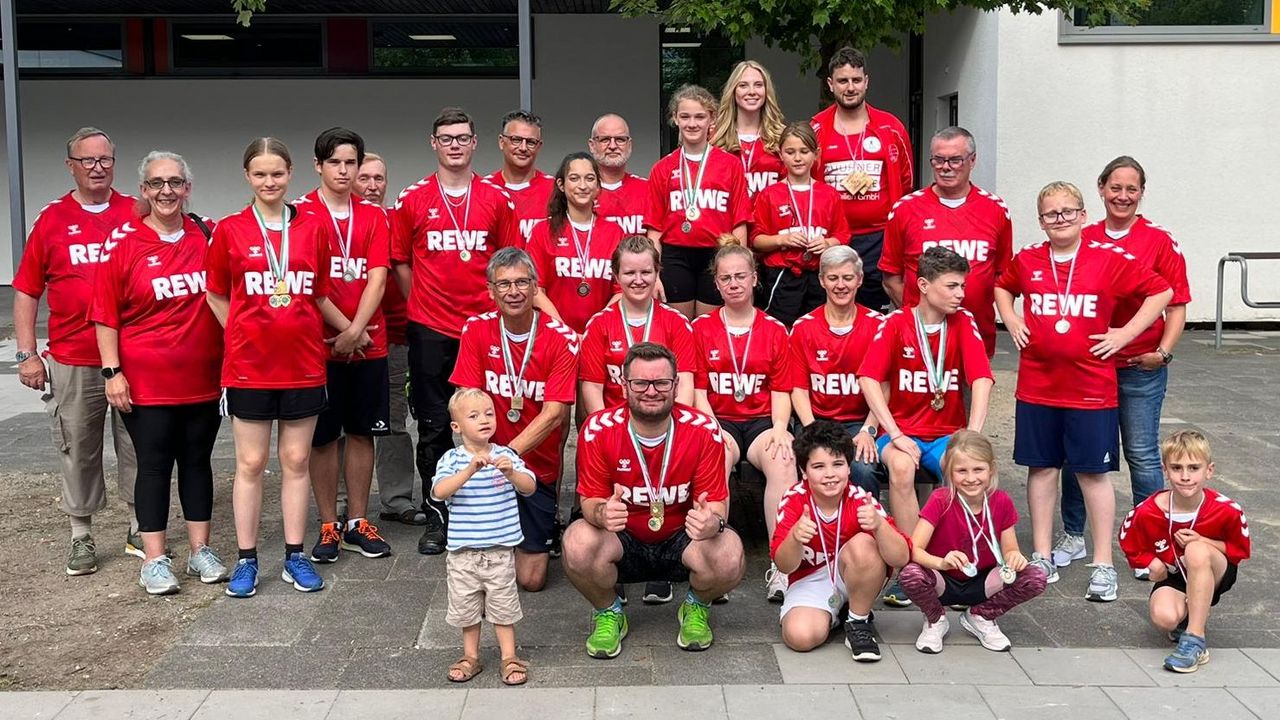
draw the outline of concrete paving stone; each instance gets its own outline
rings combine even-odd
[[[618,686],[650,685],[654,684],[653,673],[652,648],[645,646],[630,646],[617,658],[602,660],[589,657],[582,645],[528,646],[521,643],[519,647],[519,655],[530,662],[530,684],[535,687]]]
[[[395,547],[397,551],[392,557],[393,563],[387,579],[392,581],[399,580],[419,580],[428,579],[443,580],[445,576],[445,555],[430,556],[419,554],[416,550],[416,541],[422,534],[420,530],[415,533],[411,543],[407,543],[402,546],[398,543]]]
[[[1122,649],[1084,648],[1014,648],[1012,652],[1013,658],[1035,685],[1077,685],[1154,686],[1154,682]]]
[[[732,720],[758,720],[762,718],[780,718],[793,717],[800,709],[807,717],[822,718],[840,718],[844,720],[860,720],[861,716],[848,686],[838,684],[832,685],[778,686],[724,686],[723,691],[728,717]]]
[[[447,679],[447,670],[462,654],[460,645],[450,649],[378,649],[358,648],[352,651],[349,661],[345,661],[336,680],[336,686],[343,689],[397,688],[402,689],[476,687],[499,687],[499,660],[497,648],[491,645],[481,645],[480,659],[484,667],[483,671],[466,684],[454,684]]]
[[[858,685],[850,688],[862,717],[880,720],[917,720],[921,718],[944,718],[948,720],[994,720],[995,717],[982,696],[974,686],[913,685],[897,686]]]
[[[881,644],[882,660],[874,663],[856,663],[841,640],[833,640],[807,653],[795,652],[779,642],[772,645],[784,684],[906,684],[908,679],[900,667],[896,657],[898,652],[903,652],[903,646],[892,647],[886,644]]]
[[[316,563],[315,566],[325,578],[327,584],[350,581],[386,581],[394,564],[393,556],[382,558],[366,558],[355,552],[341,550],[338,561],[330,564]],[[307,539],[308,543],[314,542],[315,538],[309,535]]]
[[[1280,688],[1240,688],[1228,687],[1227,691],[1247,708],[1260,718],[1269,719],[1280,717]]]
[[[674,715],[709,720],[724,719],[728,717],[723,689],[719,685],[647,688],[631,688],[597,687],[595,694],[595,720],[670,720]]]
[[[1042,687],[1026,688],[1010,686],[983,686],[978,688],[986,703],[1000,720],[1079,720],[1084,717],[1093,720],[1125,720],[1125,716],[1110,698],[1098,687]]]
[[[903,672],[912,684],[1003,685],[1030,685],[1031,681],[1009,652],[993,652],[979,646],[958,646],[946,647],[940,655],[920,653],[912,647],[899,652],[899,645],[894,651]]]
[[[418,638],[422,618],[426,613],[437,583],[428,581],[360,582],[339,580],[343,587],[334,587],[327,592],[322,605],[300,635],[299,643],[335,648],[347,647],[402,648],[413,647]]]
[[[1280,637],[1275,632],[1258,629],[1249,630],[1241,629],[1222,629],[1210,624],[1210,640],[1213,647],[1226,647],[1268,649],[1280,649]]]
[[[1034,601],[1036,617],[1045,619],[1041,625],[1057,646],[1066,647],[1082,646],[1095,647],[1144,647],[1160,641],[1160,635],[1153,633],[1144,609],[1140,614],[1137,607],[1145,608],[1145,600],[1140,604],[1125,602],[1095,603],[1085,600],[1083,596],[1087,581],[1087,576],[1078,584],[1079,596],[1068,598],[1040,598]],[[1121,598],[1127,593],[1136,596],[1140,588],[1128,589],[1121,572]],[[1055,585],[1061,585],[1068,580],[1064,579]],[[1149,593],[1149,585],[1143,596]]]
[[[322,605],[324,600],[291,590],[288,594],[270,594],[263,592],[262,584],[270,584],[270,579],[260,575],[260,593],[249,599],[218,597],[182,637],[181,644],[202,646],[291,646],[299,640],[311,618],[311,609]]]
[[[658,685],[747,684],[782,684],[782,678],[775,655],[771,647],[766,645],[738,645],[717,643],[707,651],[693,652],[682,650],[674,645],[651,647],[654,683]]]
[[[435,720],[459,720],[467,695],[466,690],[459,688],[446,690],[341,690],[332,704],[327,718],[333,720],[345,720],[349,718],[369,717],[381,720],[422,720],[425,716]]]
[[[1172,649],[1133,649],[1125,651],[1159,687],[1280,687],[1279,681],[1238,649],[1230,648],[1219,648],[1210,646],[1210,661],[1194,673],[1177,673],[1163,669],[1163,661]]]
[[[593,720],[594,694],[591,688],[561,689],[544,689],[525,687],[502,687],[493,689],[472,689],[468,693],[460,720],[492,720],[497,717],[506,720],[545,720],[550,717],[559,720]]]
[[[1103,690],[1121,710],[1129,720],[1167,720],[1172,717],[1185,718],[1212,718],[1216,720],[1255,720],[1268,715],[1256,716],[1238,700],[1222,688],[1103,688]]]
[[[209,694],[208,689],[193,690],[131,691],[88,691],[80,693],[57,717],[61,720],[101,720],[105,718],[112,720],[189,720]]]
[[[310,648],[300,649],[289,647],[214,647],[181,645],[173,648],[164,655],[143,681],[143,687],[159,689],[176,688],[206,688],[214,685],[220,688],[243,689],[277,688],[306,689],[335,687],[350,654],[349,649],[322,653]]]
[[[1270,648],[1245,648],[1240,651],[1243,653],[1256,664],[1261,667],[1274,677],[1280,680],[1280,649]]]
[[[36,692],[0,692],[0,716],[9,720],[50,720],[75,699],[77,692],[45,691]]]
[[[279,720],[284,717],[293,720],[325,720],[338,694],[336,690],[278,690],[262,691],[240,690],[216,690],[210,693],[191,720],[224,720],[233,716],[238,720]]]

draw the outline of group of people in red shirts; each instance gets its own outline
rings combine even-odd
[[[424,485],[455,444],[448,403],[456,388],[479,388],[494,399],[494,439],[523,458],[537,488],[517,497],[522,539],[514,548],[517,584],[540,591],[563,534],[558,500],[565,440],[577,407],[579,518],[563,532],[564,571],[596,608],[589,654],[616,657],[626,631],[624,582],[646,581],[646,602],[671,600],[671,581],[691,582],[680,612],[682,648],[710,646],[709,608],[742,580],[742,544],[727,526],[728,476],[744,461],[764,476],[764,519],[773,542],[765,594],[782,605],[784,639],[799,650],[813,646],[848,604],[847,642],[858,660],[877,660],[870,606],[875,596],[926,610],[923,646],[940,649],[939,597],[975,607],[960,623],[992,649],[1008,648],[993,618],[1057,579],[1057,568],[1085,555],[1080,497],[1089,517],[1095,563],[1086,597],[1115,601],[1119,581],[1110,554],[1116,500],[1106,473],[1117,469],[1122,436],[1138,505],[1163,484],[1158,444],[1160,402],[1190,296],[1181,251],[1166,231],[1137,214],[1146,176],[1133,158],[1116,158],[1097,179],[1106,219],[1088,225],[1082,193],[1068,182],[1050,183],[1036,198],[1044,240],[1015,252],[1005,201],[971,183],[977,145],[964,128],[945,127],[928,142],[933,184],[916,191],[908,135],[900,120],[869,105],[866,58],[845,47],[827,65],[834,104],[807,122],[785,123],[767,69],[752,60],[737,64],[718,99],[696,85],[677,89],[668,110],[680,142],[644,179],[626,172],[633,142],[625,119],[606,113],[592,127],[587,151],[568,154],[552,176],[537,170],[542,121],[524,110],[501,118],[502,169],[484,178],[472,171],[476,124],[461,108],[444,108],[430,129],[438,168],[385,205],[387,164],[345,127],[321,132],[313,151],[320,187],[287,202],[294,168],[289,150],[276,138],[254,139],[242,159],[253,202],[218,222],[188,212],[194,176],[180,155],[152,151],[139,165],[139,198],[113,191],[114,145],[100,129],[84,128],[68,140],[67,163],[77,188],[40,212],[13,283],[21,381],[44,392],[63,469],[63,508],[73,524],[67,574],[96,571],[91,516],[103,507],[102,426],[112,416],[122,495],[134,514],[126,547],[144,559],[139,582],[152,595],[179,588],[165,534],[174,465],[190,547],[186,572],[237,597],[253,596],[258,580],[257,538],[271,437],[277,435],[285,551],[281,577],[302,592],[324,588],[314,563],[335,562],[341,549],[384,558],[392,550],[368,517],[376,466],[384,520],[424,526],[419,553],[445,552],[449,509]],[[1034,553],[1027,559],[1005,544],[1017,513],[994,493],[994,460],[982,435],[992,391],[997,309],[1019,352],[1014,460],[1027,467]],[[222,415],[232,418],[237,464],[232,492],[238,557],[228,565],[208,545],[213,492],[210,456]],[[916,483],[942,483],[969,502],[965,562],[935,546],[947,508],[917,502]],[[1066,475],[1065,531],[1054,544],[1052,515],[1060,470]],[[982,612],[1001,584],[977,575],[979,556],[995,564],[1011,595]],[[49,348],[36,355],[35,310],[48,292]],[[858,592],[838,581],[842,542],[869,533],[848,556]],[[905,573],[901,584],[886,582],[910,560],[949,576]],[[304,549],[312,496],[322,525],[314,546]],[[414,450],[405,431],[405,377],[418,433]],[[414,504],[410,453],[424,484],[421,505]],[[886,480],[890,513],[876,501]]]

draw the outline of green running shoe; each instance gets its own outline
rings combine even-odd
[[[700,651],[708,649],[712,645],[713,635],[709,625],[710,608],[705,605],[696,604],[686,599],[682,604],[678,613],[680,628],[677,638],[677,645],[682,649],[690,651]]]
[[[97,571],[96,554],[96,547],[92,536],[87,533],[72,539],[67,558],[66,569],[66,574],[72,576],[91,574]]]
[[[610,659],[618,656],[622,648],[622,641],[628,634],[628,622],[624,613],[609,608],[595,611],[593,617],[594,627],[586,642],[587,654],[591,657],[599,659]]]

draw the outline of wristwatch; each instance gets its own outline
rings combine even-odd
[[[876,437],[877,433],[877,429],[870,425],[864,425],[861,429],[861,431],[867,433],[872,437]]]
[[[1167,365],[1171,363],[1174,357],[1173,353],[1165,351],[1163,348],[1157,347],[1155,351],[1157,353],[1161,356],[1164,364]]]
[[[720,534],[724,532],[728,526],[726,520],[722,516],[716,515],[718,522],[718,527],[717,534]]]
[[[38,355],[35,351],[20,351],[22,350],[16,352],[15,357],[17,363],[22,363]]]
[[[101,376],[107,379],[110,379],[121,373],[122,369],[121,367],[106,367],[101,369]]]

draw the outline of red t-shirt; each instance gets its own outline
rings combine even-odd
[[[644,326],[630,326],[625,328],[619,302],[609,305],[590,319],[583,338],[580,368],[580,380],[602,384],[605,408],[620,404],[625,400],[622,371],[623,361],[631,345],[644,340]],[[671,349],[676,354],[677,372],[696,372],[692,328],[684,315],[665,305],[658,303],[654,305],[652,326],[648,340]]]
[[[1018,400],[1053,407],[1083,409],[1102,409],[1118,407],[1117,382],[1114,362],[1099,359],[1088,350],[1098,342],[1089,336],[1107,332],[1120,299],[1127,296],[1144,298],[1168,290],[1170,285],[1119,245],[1082,240],[1077,250],[1073,277],[1067,294],[1072,261],[1051,261],[1051,246],[1043,241],[1021,249],[996,285],[1016,296],[1023,295],[1022,317],[1029,331],[1028,345],[1021,351],[1016,391]],[[1070,327],[1064,335],[1054,329],[1060,319],[1066,319]]]
[[[824,311],[821,307],[799,318],[793,326],[790,337],[790,359],[794,387],[808,392],[813,414],[818,418],[846,422],[866,419],[868,408],[856,379],[856,374],[883,318],[880,314],[857,304],[852,329],[842,334],[833,333]]]
[[[949,487],[941,487],[934,490],[920,511],[919,516],[935,528],[925,550],[932,555],[942,557],[954,550],[962,551],[978,569],[981,574],[999,565],[999,560],[990,549],[988,519],[985,513],[977,514],[975,524],[971,518],[967,521],[964,500]],[[988,506],[991,514],[990,521],[995,531],[995,537],[990,539],[1000,548],[1000,535],[1007,529],[1016,526],[1019,516],[1012,500],[1003,490],[996,489],[988,493]],[[960,581],[969,580],[962,570],[945,570],[947,574]],[[978,527],[976,543],[977,550],[976,561],[973,548],[974,540],[969,527]]]
[[[918,267],[921,254],[930,247],[941,246],[953,250],[969,262],[963,306],[973,314],[982,333],[988,356],[995,355],[996,321],[994,305],[995,280],[1007,267],[1012,257],[1012,227],[1008,209],[1003,200],[973,185],[963,204],[955,208],[944,205],[931,186],[905,196],[894,205],[886,226],[882,251],[878,266],[887,275],[901,275],[904,283],[903,306],[919,304]]]
[[[140,219],[130,221],[111,233],[119,237],[117,246],[97,270],[93,298],[88,313],[89,321],[119,330],[120,366],[129,383],[132,402],[140,406],[175,405],[210,401],[219,398],[222,354],[222,330],[205,299],[206,277],[205,267],[208,239],[190,217],[184,219],[182,237],[175,242],[167,242]],[[215,223],[205,218],[205,227],[212,228]]]
[[[787,348],[787,330],[783,324],[762,311],[756,311],[750,332],[732,336],[732,350],[723,317],[723,308],[693,320],[697,365],[694,388],[706,390],[711,407],[717,418],[736,421],[771,417],[771,392],[790,392],[793,387]],[[747,393],[744,401],[734,399],[735,388]],[[740,371],[735,369],[733,360],[735,352]]]
[[[1106,233],[1104,220],[1082,228],[1082,240],[1104,243],[1110,242],[1123,248],[1170,284],[1175,293],[1168,306],[1184,305],[1192,301],[1184,257],[1178,244],[1167,230],[1140,215],[1124,236],[1115,239]],[[1165,322],[1163,314],[1132,342],[1115,355],[1117,366],[1126,367],[1129,359],[1156,350],[1163,335]],[[1142,303],[1142,298],[1127,297],[1119,299],[1111,322],[1113,327],[1121,327],[1135,316]]]
[[[538,222],[547,218],[548,201],[555,186],[555,181],[551,176],[536,170],[530,180],[524,183],[513,184],[507,183],[500,170],[484,178],[489,182],[505,190],[514,202],[516,216],[518,220],[520,237],[527,241],[531,236],[532,230]]]
[[[330,293],[329,269],[332,225],[312,213],[299,212],[286,205],[286,214],[291,212],[289,256],[285,279],[291,301],[286,307],[269,306],[276,282],[270,268],[261,230],[250,206],[218,221],[206,259],[208,292],[228,297],[230,305],[224,333],[224,352],[221,382],[223,387],[259,389],[284,389],[323,386],[326,381],[326,364],[331,351],[324,341],[324,324],[316,302]],[[269,230],[271,242],[277,253],[281,250],[281,231]]]
[[[383,299],[380,307],[387,332],[388,343],[394,345],[407,345],[407,307],[404,295],[400,289],[395,268],[391,267],[388,273],[387,287],[383,295]],[[393,210],[384,208],[387,213],[389,227],[394,227],[394,221],[392,220]]]
[[[644,217],[649,205],[649,192],[647,179],[627,173],[619,183],[612,185],[601,183],[601,190],[596,202],[596,215],[619,225],[624,235],[641,235],[645,234]]]
[[[690,407],[678,404],[673,406],[674,440],[669,434],[657,448],[641,447],[652,485],[662,484],[663,524],[657,532],[649,529],[650,497],[629,432],[630,410],[625,406],[606,409],[590,415],[582,425],[578,445],[577,471],[578,493],[582,499],[603,499],[611,497],[617,484],[623,487],[623,501],[629,505],[626,532],[643,544],[660,543],[683,529],[687,513],[701,493],[707,492],[707,502],[724,502],[729,498],[721,433],[715,420]],[[665,480],[660,473],[666,442],[673,442]]]
[[[49,337],[47,354],[63,365],[100,367],[101,363],[93,324],[86,319],[86,312],[92,300],[94,272],[97,264],[105,261],[120,240],[109,236],[111,230],[133,219],[135,198],[112,190],[106,209],[96,213],[88,211],[69,193],[45,206],[36,217],[12,283],[13,289],[38,299],[48,289]]]
[[[816,182],[802,190],[791,187],[784,181],[769,186],[755,196],[754,207],[754,220],[750,229],[750,240],[754,247],[759,236],[798,233],[803,235],[807,224],[809,234],[827,236],[847,245],[850,235],[838,192],[824,183]],[[798,273],[803,270],[817,271],[822,256],[813,253],[806,261],[804,249],[790,248],[761,254],[762,264],[777,268],[791,268]]]
[[[777,551],[802,515],[804,507],[810,507],[810,516],[820,529],[803,547],[799,566],[788,575],[788,583],[794,583],[820,570],[830,573],[826,566],[838,556],[840,547],[862,530],[857,517],[857,509],[868,502],[873,504],[886,523],[906,539],[910,549],[910,540],[898,530],[896,524],[874,497],[862,488],[850,483],[836,516],[824,519],[816,513],[816,508],[811,505],[811,496],[807,481],[801,479],[792,486],[783,497],[779,504],[775,531],[770,543],[770,558],[776,557]]]
[[[407,302],[408,319],[449,337],[458,338],[468,318],[493,309],[493,304],[488,292],[486,269],[488,261],[499,248],[507,246],[524,247],[517,224],[514,204],[506,192],[474,175],[467,196],[446,199],[435,174],[401,191],[393,213],[391,260],[395,263],[409,263],[412,267],[412,284]]]
[[[749,199],[753,199],[763,190],[785,178],[787,174],[785,166],[777,153],[771,153],[766,150],[764,140],[758,137],[747,142],[739,138],[739,151],[730,153],[738,157],[743,167]]]
[[[918,338],[913,308],[903,308],[887,315],[868,349],[857,374],[890,384],[888,403],[891,414],[904,435],[923,440],[933,440],[965,427],[968,421],[961,387],[982,378],[994,379],[982,339],[972,315],[964,309],[945,317],[947,340],[943,362],[945,381],[944,407],[941,411],[932,410],[931,403],[934,398]],[[940,332],[928,334],[929,353],[936,358]]]
[[[843,202],[849,227],[855,236],[883,229],[893,204],[914,187],[912,167],[912,149],[907,132],[901,121],[891,114],[867,105],[869,120],[863,132],[857,135],[845,135],[835,129],[835,106],[833,105],[813,116],[811,123],[819,142],[819,158],[813,170],[814,178],[820,178],[838,191]],[[843,186],[844,178],[856,172],[865,172],[874,181],[870,189],[855,198]]]
[[[490,312],[471,318],[463,328],[457,361],[449,380],[454,386],[477,388],[486,391],[494,400],[496,415],[494,442],[507,445],[527,427],[541,411],[544,402],[559,402],[570,406],[576,401],[578,338],[570,328],[543,313],[537,313],[537,330],[533,350],[518,390],[524,401],[519,421],[511,423],[506,415],[511,408],[511,399],[516,396],[515,378],[506,372],[503,357],[498,312]],[[541,483],[553,484],[559,476],[561,463],[561,441],[566,428],[563,423],[536,447],[522,456],[529,468]],[[518,374],[528,345],[528,336],[519,341],[509,340],[512,362]]]
[[[1127,514],[1119,531],[1119,544],[1131,567],[1135,569],[1149,567],[1152,561],[1158,558],[1167,565],[1174,566],[1183,553],[1172,536],[1182,529],[1192,529],[1204,537],[1224,543],[1228,562],[1238,564],[1251,556],[1251,541],[1247,518],[1239,504],[1220,492],[1204,487],[1204,499],[1193,521],[1174,521],[1171,528],[1169,514],[1156,504],[1156,497],[1172,492],[1164,489],[1149,497]]]
[[[611,257],[623,237],[620,227],[597,216],[589,230],[577,229],[567,220],[555,238],[551,238],[550,221],[538,222],[529,238],[527,249],[538,273],[539,285],[560,314],[563,321],[579,334],[585,331],[588,320],[607,305],[610,299],[618,290],[612,274]],[[579,287],[585,281],[588,287],[587,295],[580,294]]]
[[[384,210],[375,204],[358,199],[350,205],[356,225],[351,230],[349,257],[345,269],[341,245],[346,242],[350,219],[333,220],[330,211],[319,198],[317,189],[299,199],[297,206],[300,211],[313,213],[336,229],[331,237],[329,279],[329,299],[350,320],[355,316],[368,281],[368,269],[380,267],[389,268],[390,236],[389,220]],[[388,340],[385,320],[380,307],[371,317],[367,324],[372,344],[364,350],[363,359],[386,358]],[[339,331],[326,325],[325,338],[335,337]],[[349,358],[333,358],[337,360],[358,361],[362,356],[354,355]],[[343,278],[348,270],[356,277],[348,282]],[[388,271],[387,285],[393,284],[394,280]]]
[[[702,159],[687,163],[689,179],[682,181],[681,148],[662,158],[653,166],[648,181],[650,201],[644,223],[645,227],[657,230],[661,235],[660,243],[692,247],[715,248],[720,235],[732,232],[736,226],[748,223],[751,217],[751,206],[747,196],[746,181],[739,158],[709,144]],[[703,176],[696,203],[700,211],[699,218],[690,222],[691,230],[687,233],[680,228],[686,221],[684,188],[693,189],[704,158],[709,163]]]

